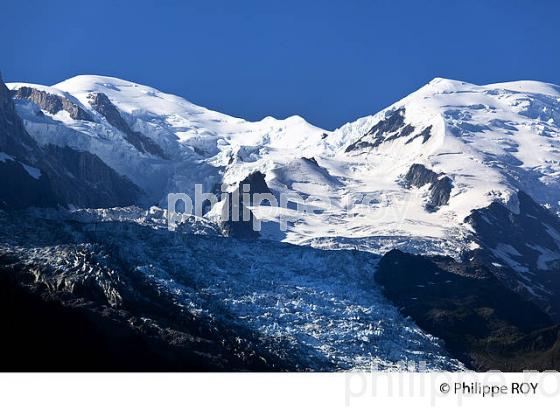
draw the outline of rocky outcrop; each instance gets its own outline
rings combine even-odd
[[[220,228],[225,236],[232,237],[243,240],[256,240],[260,235],[258,231],[254,229],[255,225],[254,219],[256,218],[250,209],[244,204],[238,191],[234,191],[233,193],[227,193],[223,205],[221,216]]]
[[[121,115],[117,108],[104,93],[98,93],[90,95],[90,100],[92,107],[104,117],[109,123],[120,131],[125,135],[125,139],[139,151],[145,153],[151,154],[165,159],[166,157],[161,147],[152,140],[141,133],[136,131],[133,131]]]
[[[440,207],[448,204],[450,196],[451,191],[453,186],[452,181],[449,177],[443,176],[430,186],[430,199],[426,205],[426,209],[431,212],[437,211]]]
[[[560,300],[556,297],[560,292],[560,219],[546,209],[535,202],[529,195],[521,191],[517,193],[519,212],[514,212],[501,203],[493,202],[488,207],[475,210],[464,221],[472,227],[475,233],[474,237],[480,248],[468,256],[493,266],[502,281],[513,290],[536,303],[560,323]]]
[[[406,141],[406,144],[408,144],[419,138],[423,139],[422,140],[422,144],[426,143],[431,137],[432,125],[425,127],[420,133],[419,133],[415,135]]]
[[[422,139],[422,144],[426,143],[432,136],[432,125],[426,127],[419,132],[415,134],[416,128],[410,124],[405,123],[405,108],[400,108],[385,113],[385,118],[380,121],[376,124],[358,140],[346,147],[346,152],[359,151],[366,149],[376,148],[383,143],[396,140],[402,138],[407,138],[405,144],[409,144],[413,141],[420,138]]]
[[[45,174],[35,175],[30,174],[28,166],[12,158],[0,159],[0,209],[9,210],[31,207],[55,207],[60,203],[52,188],[50,182]]]
[[[345,152],[360,151],[366,149],[376,148],[383,143],[403,138],[407,138],[405,144],[408,144],[417,139],[422,139],[422,144],[426,143],[431,137],[432,126],[427,126],[419,132],[415,134],[416,129],[413,125],[405,123],[405,108],[401,108],[389,111],[385,113],[385,117],[377,123],[359,139],[347,147]]]
[[[444,340],[447,348],[466,364],[478,371],[492,370],[511,371],[560,369],[560,328],[539,308],[505,286],[486,266],[471,262],[459,262],[447,257],[427,257],[408,254],[395,250],[388,253],[381,259],[374,279],[382,285],[384,294],[425,330],[429,333]]]
[[[239,189],[243,193],[249,193],[250,202],[245,205],[253,205],[253,195],[258,194],[272,194],[267,184],[265,178],[267,176],[259,171],[255,171],[247,176],[246,178],[239,183]],[[248,186],[249,190],[247,191],[242,189],[244,186]]]
[[[413,164],[407,173],[404,177],[404,185],[409,188],[413,186],[419,188],[429,184],[429,199],[425,206],[428,211],[432,212],[437,211],[442,205],[447,205],[449,200],[451,191],[453,186],[452,181],[450,178],[441,174],[438,174],[431,170],[420,164]]]
[[[15,106],[8,89],[0,77],[0,151],[16,157],[20,159],[25,158],[33,162],[37,159],[36,157],[38,149],[37,145],[34,140],[30,137],[25,129],[22,121],[16,112]]]
[[[272,194],[265,180],[266,175],[259,171],[255,171],[242,180],[234,191],[226,194],[224,200],[221,217],[220,227],[224,235],[238,238],[244,240],[252,240],[256,239],[260,236],[259,232],[255,229],[255,216],[248,206],[253,206],[253,195],[258,194]],[[249,201],[245,202],[243,196],[249,194]],[[266,205],[268,201],[264,201],[259,205]]]
[[[82,263],[72,271],[64,269],[57,272],[61,277],[59,283],[51,283],[49,269],[42,266],[29,266],[20,262],[16,255],[6,254],[0,250],[0,319],[3,325],[3,336],[0,340],[0,371],[221,371],[246,370],[261,371],[275,369],[275,365],[282,369],[294,369],[288,365],[270,357],[262,361],[263,353],[247,348],[250,354],[244,359],[239,358],[232,330],[214,326],[175,305],[148,287],[139,277],[114,273],[108,284],[103,284],[97,274],[73,287],[64,285],[73,280],[74,273],[96,272],[101,265],[95,261],[95,255],[87,252],[73,256],[73,261]],[[111,305],[101,295],[103,286],[110,286],[126,298],[124,306]]]
[[[54,191],[47,175],[35,168],[39,162],[42,155],[40,149],[32,138],[27,134],[22,121],[17,114],[10,92],[0,78],[0,181],[0,209],[15,209],[33,206],[42,207],[54,207],[60,202]]]
[[[414,132],[414,127],[410,125],[405,125],[404,118],[405,108],[401,108],[396,110],[390,111],[385,114],[385,118],[381,120],[376,124],[365,134],[357,141],[351,144],[346,148],[346,152],[354,151],[369,148],[374,148],[378,146],[383,142],[402,137],[406,137]]]
[[[59,147],[51,145],[44,148],[45,154],[45,160],[57,164],[57,168],[50,169],[50,177],[53,182],[54,189],[58,197],[62,199],[63,203],[80,207],[97,208],[104,208],[133,205],[137,202],[143,192],[126,177],[118,174],[95,155],[84,151],[77,151],[67,147]]]
[[[438,174],[431,170],[420,164],[413,164],[409,169],[408,173],[406,174],[404,178],[406,186],[409,187],[413,186],[418,188],[423,186],[427,184],[431,184],[435,183],[438,179]]]
[[[519,264],[525,264],[533,270],[538,270],[538,257],[541,253],[534,249],[535,245],[554,252],[560,252],[560,246],[559,239],[556,233],[560,232],[560,219],[538,204],[526,193],[519,191],[517,195],[518,200],[519,212],[513,212],[501,203],[494,202],[485,208],[475,210],[464,220],[473,227],[481,244],[488,248],[494,249],[501,243],[506,243],[516,249],[519,255],[513,255],[512,259],[518,259]]]
[[[76,103],[71,101],[67,98],[30,87],[24,86],[12,91],[12,95],[14,99],[26,100],[31,101],[41,108],[41,109],[54,115],[63,110],[69,113],[70,117],[76,120],[93,121],[91,115]]]

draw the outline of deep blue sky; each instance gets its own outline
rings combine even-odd
[[[436,76],[458,79],[478,84],[521,79],[534,79],[560,84],[560,1],[548,1],[351,1],[233,0],[207,1],[60,1],[0,0],[0,68],[6,81],[21,81],[52,84],[78,74],[100,74],[114,76],[149,85],[184,97],[197,104],[249,119],[259,119],[267,115],[281,118],[298,113],[316,125],[331,129],[361,116],[373,113],[413,91]]]

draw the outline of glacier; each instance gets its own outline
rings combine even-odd
[[[17,259],[18,265],[29,268],[35,277],[34,284],[41,283],[71,306],[106,305],[115,310],[125,309],[130,297],[146,286],[157,294],[142,302],[142,321],[158,321],[151,313],[160,300],[173,303],[184,317],[192,317],[210,326],[241,327],[257,336],[236,337],[240,355],[247,354],[242,347],[246,344],[262,345],[279,362],[293,363],[292,370],[315,371],[366,370],[463,370],[465,366],[447,353],[441,341],[424,332],[409,318],[402,317],[397,308],[384,298],[375,284],[373,274],[379,258],[375,255],[349,251],[328,251],[267,241],[248,242],[217,236],[211,226],[196,232],[171,232],[162,227],[161,210],[154,208],[148,211],[132,208],[82,211],[23,211],[17,215],[0,212],[0,254]]]

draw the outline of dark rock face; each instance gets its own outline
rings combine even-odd
[[[389,140],[398,138],[402,136],[407,136],[414,132],[414,127],[409,125],[405,126],[404,119],[404,108],[400,108],[400,109],[388,112],[385,117],[375,125],[361,138],[346,148],[346,152],[350,152],[367,148],[374,148],[378,146],[382,143]],[[395,135],[389,136],[389,134],[395,133],[402,128],[401,132]]]
[[[261,235],[254,228],[255,215],[246,207],[253,205],[253,194],[272,194],[265,180],[266,175],[258,171],[250,174],[240,182],[236,190],[227,194],[226,203],[222,212],[222,217],[221,228],[225,236],[230,236],[245,240],[255,240]],[[249,195],[249,202],[245,203],[243,197],[244,193]],[[249,187],[249,191],[243,191],[244,185]],[[266,200],[261,204],[266,206]],[[248,218],[242,216],[247,214]]]
[[[451,191],[453,186],[452,181],[448,176],[444,176],[431,185],[430,192],[430,199],[426,206],[427,210],[434,212],[438,210],[442,206],[448,204],[450,196]]]
[[[517,195],[519,203],[519,213],[514,213],[498,202],[494,202],[486,208],[476,210],[465,220],[470,223],[476,231],[482,244],[489,248],[496,248],[498,244],[505,241],[516,249],[524,257],[518,262],[527,263],[534,270],[538,269],[537,257],[540,253],[527,244],[534,244],[556,252],[560,251],[558,242],[546,225],[560,233],[560,220],[547,210],[539,205],[526,193],[519,191]]]
[[[45,147],[46,159],[59,165],[59,169],[52,170],[50,174],[57,196],[61,198],[64,203],[93,208],[105,208],[119,206],[127,206],[136,203],[143,192],[127,178],[118,174],[98,157],[88,152],[78,151],[66,147],[49,146]]]
[[[250,201],[247,205],[253,205],[253,194],[272,194],[267,184],[265,178],[267,176],[259,171],[255,172],[250,174],[243,180],[239,184],[239,189],[244,193],[243,186],[249,185],[249,191],[247,192],[250,196]]]
[[[252,174],[241,182],[236,190],[226,194],[226,202],[222,211],[222,220],[220,227],[224,235],[244,240],[255,240],[260,236],[259,232],[254,229],[255,216],[243,201],[243,197],[241,191],[243,183],[247,184],[247,180]],[[251,190],[248,192],[252,201],[253,193],[265,193],[255,191],[269,189],[264,180],[264,174],[259,173],[263,177],[258,176],[252,177],[256,185],[251,185]]]
[[[473,253],[473,257],[489,263],[498,262],[505,267],[509,264],[512,269],[503,269],[500,278],[512,289],[537,303],[560,323],[560,300],[557,296],[560,292],[560,223],[560,219],[534,201],[528,194],[518,191],[519,213],[514,213],[500,203],[495,202],[482,209],[474,210],[465,221],[471,225],[476,233],[477,242],[481,245],[481,250]],[[504,249],[509,250],[506,254],[508,260],[503,262]]]
[[[84,308],[72,309],[28,291],[19,284],[14,276],[23,273],[16,268],[0,267],[0,319],[4,325],[4,336],[0,341],[0,351],[11,353],[2,355],[1,371],[159,371],[170,370],[213,371],[220,370],[213,361],[206,360],[185,349],[173,348],[155,339],[144,336],[138,331],[119,323],[109,309],[99,313],[91,312]],[[39,343],[41,348],[37,349]]]
[[[235,338],[254,337],[241,329],[234,329],[218,323],[211,324],[194,316],[160,295],[146,284],[141,276],[122,266],[117,268],[120,272],[109,279],[94,275],[74,286],[66,286],[72,279],[73,272],[64,272],[64,279],[59,287],[50,280],[51,272],[43,267],[31,267],[20,262],[17,256],[0,252],[0,319],[3,325],[3,336],[0,341],[0,371],[236,371],[295,370],[292,365],[269,356],[266,352],[248,344],[243,347],[237,346]],[[83,251],[75,257],[84,259],[84,272],[98,268],[94,254]],[[102,288],[122,298],[119,304],[110,304],[103,296]],[[246,354],[239,353],[245,348]]]
[[[410,138],[406,143],[407,144],[411,143],[413,141],[418,138],[422,138],[422,144],[426,143],[431,137],[431,133],[432,127],[431,125],[422,130],[420,133]]]
[[[12,95],[14,99],[18,99],[31,101],[37,105],[43,110],[48,112],[51,114],[55,114],[63,110],[67,111],[69,113],[70,117],[76,120],[93,121],[93,120],[90,114],[77,104],[66,98],[29,87],[22,87],[13,91]]]
[[[404,108],[400,108],[400,109],[390,112],[386,115],[385,119],[379,122],[368,131],[365,135],[372,135],[387,134],[395,132],[404,126]],[[409,135],[414,131],[408,127],[404,134]]]
[[[428,184],[430,185],[429,191],[430,195],[426,208],[428,211],[433,212],[437,211],[442,205],[447,205],[449,200],[451,191],[453,186],[452,181],[449,177],[438,174],[420,164],[413,164],[405,176],[404,179],[405,186],[410,187],[414,186],[419,188]]]
[[[124,133],[126,140],[140,152],[152,154],[165,159],[166,157],[161,147],[156,143],[141,133],[136,131],[133,131],[128,124],[123,118],[118,110],[105,94],[101,93],[91,94],[91,104],[94,109],[102,115],[113,126]]]
[[[408,172],[405,176],[405,182],[407,186],[414,186],[419,188],[427,184],[432,184],[438,181],[438,174],[427,168],[423,165],[419,164],[413,164],[410,168]]]
[[[384,294],[403,310],[404,315],[410,315],[418,325],[431,334],[444,340],[448,349],[472,368],[481,371],[490,369],[508,371],[560,369],[559,327],[555,326],[550,318],[535,305],[509,289],[484,266],[475,263],[459,262],[447,257],[428,257],[412,255],[393,250],[381,259],[375,278],[383,287]]]
[[[22,121],[18,115],[8,89],[0,77],[0,152],[15,156],[19,159],[27,158],[32,163],[36,160],[35,156],[38,149],[36,143],[28,134],[25,129]]]
[[[418,138],[422,138],[422,143],[427,142],[431,136],[432,125],[430,125],[417,134],[413,135],[416,130],[414,126],[405,123],[405,108],[401,108],[387,112],[384,119],[381,120],[376,124],[365,134],[358,140],[347,147],[345,152],[359,151],[361,150],[375,148],[382,144],[382,143],[409,137],[406,142],[407,145]]]
[[[56,207],[59,202],[52,189],[50,182],[44,173],[37,179],[30,175],[25,168],[23,164],[15,160],[0,160],[0,177],[1,181],[0,188],[0,209],[6,209],[10,210],[29,207],[33,206],[38,207]]]
[[[220,227],[224,235],[227,236],[243,240],[255,240],[260,236],[259,232],[254,229],[254,222],[255,216],[244,204],[238,191],[227,194],[226,201],[222,213]]]
[[[0,159],[0,208],[7,209],[13,209],[33,206],[42,207],[50,207],[55,206],[59,203],[59,199],[55,193],[48,177],[44,173],[37,179],[28,173],[24,166],[37,166],[41,153],[39,147],[26,131],[21,120],[17,114],[8,89],[0,78],[0,153],[4,154],[4,159]]]

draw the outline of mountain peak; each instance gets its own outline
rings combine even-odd
[[[71,77],[56,84],[53,87],[62,89],[72,87],[70,86],[83,88],[94,85],[117,86],[119,85],[124,86],[135,86],[139,85],[130,81],[125,80],[115,77],[98,75],[90,74],[84,74]]]
[[[426,85],[432,85],[432,86],[436,85],[443,86],[453,86],[455,87],[469,85],[473,85],[466,82],[460,80],[456,80],[448,78],[440,77],[435,77]]]

